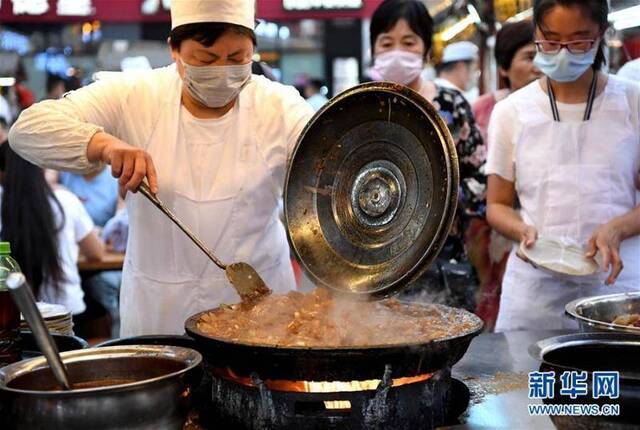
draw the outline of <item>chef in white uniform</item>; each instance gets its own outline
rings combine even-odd
[[[10,145],[23,157],[43,167],[78,172],[88,172],[108,163],[123,188],[134,192],[145,177],[153,191],[226,262],[245,261],[252,265],[275,292],[285,292],[295,287],[284,228],[278,218],[278,204],[283,189],[287,162],[299,135],[314,112],[296,90],[250,74],[255,41],[254,28],[255,21],[254,0],[216,0],[215,5],[206,0],[174,0],[171,7],[172,25],[169,41],[174,65],[149,71],[109,78],[68,94],[62,100],[41,102],[23,112],[10,132]],[[121,336],[184,333],[184,321],[192,314],[226,303],[238,302],[239,298],[221,270],[213,264],[160,212],[141,195],[129,193],[126,198],[130,227],[121,291]]]
[[[546,76],[516,92],[496,105],[490,123],[487,171],[489,175],[488,202],[488,220],[496,230],[517,242],[532,246],[538,236],[551,236],[582,245],[588,257],[598,255],[603,272],[587,277],[554,275],[536,269],[516,256],[515,247],[507,263],[496,330],[541,329],[559,329],[573,324],[564,317],[565,303],[580,297],[640,290],[640,216],[634,180],[640,168],[640,86],[600,71],[604,61],[602,50],[604,33],[607,28],[607,0],[574,3],[568,6],[558,4],[557,0],[540,0],[534,9],[537,53],[534,63]],[[516,194],[521,205],[520,211],[513,210]]]

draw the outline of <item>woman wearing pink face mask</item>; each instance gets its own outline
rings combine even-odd
[[[459,264],[468,262],[467,253],[475,252],[464,244],[464,232],[473,217],[484,217],[485,178],[480,169],[486,159],[482,137],[476,125],[471,108],[460,92],[452,89],[442,88],[430,81],[425,80],[420,76],[432,45],[433,22],[424,4],[417,0],[384,0],[372,16],[370,28],[370,39],[374,62],[370,77],[376,80],[384,80],[403,84],[419,93],[434,105],[447,124],[455,140],[460,163],[461,181],[457,221],[451,231],[450,237],[441,253],[439,264],[434,265],[436,271],[450,260],[455,259]],[[447,303],[473,308],[475,287],[467,286],[462,297],[453,304],[450,297],[446,299]],[[474,278],[473,269],[469,275]]]

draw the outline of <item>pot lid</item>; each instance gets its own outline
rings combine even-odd
[[[458,162],[453,139],[436,109],[420,95],[406,87],[388,82],[374,82],[360,85],[344,92],[333,99],[315,115],[300,135],[287,174],[284,197],[285,220],[290,241],[296,258],[314,283],[340,291],[357,294],[388,295],[404,287],[420,276],[435,258],[444,244],[455,214],[459,179]]]

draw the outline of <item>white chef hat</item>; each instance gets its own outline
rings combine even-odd
[[[442,63],[447,63],[461,61],[472,61],[478,59],[478,47],[474,44],[470,42],[466,41],[458,42],[446,46],[444,50],[442,59]]]
[[[254,30],[255,26],[255,0],[172,0],[171,7],[172,29],[184,24],[188,24],[208,22],[215,22],[235,24]]]

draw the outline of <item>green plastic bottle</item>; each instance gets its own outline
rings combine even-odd
[[[6,280],[10,273],[21,271],[19,265],[11,256],[10,244],[7,242],[0,242],[0,367],[20,360],[21,356],[19,345],[20,312],[14,302],[6,285]]]

